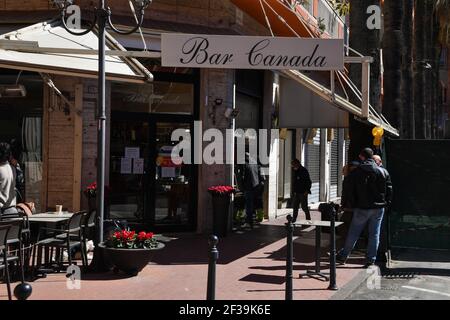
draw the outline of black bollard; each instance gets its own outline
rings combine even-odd
[[[329,213],[330,221],[330,281],[328,289],[331,290],[338,290],[336,283],[336,254],[335,231],[335,221],[338,209],[338,206],[332,202],[331,202],[327,208]]]
[[[286,250],[287,248],[286,267],[286,281],[285,296],[285,300],[293,300],[293,237],[294,225],[292,222],[292,216],[288,214],[287,219],[286,227],[287,233],[287,243]]]
[[[216,261],[218,260],[219,254],[218,250],[217,250],[216,246],[218,242],[218,237],[214,235],[211,235],[209,241],[210,248],[209,257],[208,271],[207,290],[207,300],[215,300],[215,293],[216,273]]]
[[[30,296],[32,292],[32,288],[30,284],[23,282],[22,282],[15,287],[14,291],[14,295],[17,299],[18,300],[25,300]]]

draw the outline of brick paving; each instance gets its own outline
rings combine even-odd
[[[82,275],[81,290],[67,290],[66,285],[65,273],[50,274],[45,278],[40,278],[32,282],[33,293],[30,299],[72,300],[115,299],[121,300],[134,299],[181,299],[203,300],[206,296],[208,250],[207,236],[194,234],[179,234],[175,235],[164,235],[163,239],[166,243],[166,248],[155,253],[150,264],[136,277],[127,277],[123,274],[110,272],[99,274],[86,273]],[[285,249],[286,244],[284,223],[286,218],[281,218],[255,226],[253,230],[238,230],[218,241],[219,258],[217,268],[216,299],[236,300],[283,300],[285,293]],[[309,278],[298,278],[299,273],[311,268],[314,264],[314,226],[304,230],[296,229],[294,236],[294,271],[293,292],[295,300],[316,299],[329,299],[336,292],[327,290],[328,282]],[[337,284],[341,288],[363,271],[360,267],[364,261],[361,257],[354,257],[349,264],[337,268]],[[327,272],[328,234],[322,234],[322,262],[324,271]],[[0,283],[0,299],[6,299],[6,286]],[[313,219],[318,217],[318,212],[313,212]]]

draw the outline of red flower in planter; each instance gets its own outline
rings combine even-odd
[[[158,246],[158,242],[153,238],[154,234],[151,232],[147,233],[144,231],[139,232],[137,235],[135,231],[126,230],[122,230],[113,233],[112,237],[105,242],[108,247],[126,249],[144,249],[155,248]]]
[[[216,195],[229,195],[235,192],[235,188],[231,186],[227,185],[220,185],[218,186],[213,186],[208,188],[208,190],[211,194]]]
[[[97,188],[97,184],[98,183],[94,182],[90,184],[83,190],[83,192],[87,197],[96,197]],[[105,195],[107,195],[107,192],[110,190],[108,186],[105,185]]]

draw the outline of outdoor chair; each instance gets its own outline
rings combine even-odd
[[[28,215],[24,213],[19,211],[20,212],[8,215],[2,215],[0,221],[0,222],[5,222],[9,224],[10,221],[22,219],[22,224],[20,230],[20,239],[16,239],[14,243],[20,243],[20,248],[23,252],[23,256],[22,267],[29,269],[29,261],[31,256],[30,251],[31,253],[31,230]],[[11,245],[12,240],[8,241]]]
[[[7,236],[6,247],[3,253],[3,258],[7,257],[6,258],[7,262],[16,264],[16,273],[20,273],[21,280],[24,282],[23,250],[22,233],[22,219],[15,220],[9,220],[11,221],[3,220],[0,222],[0,226],[9,226],[9,230]]]
[[[82,253],[82,262],[85,267],[84,251],[84,247],[82,244],[82,226],[83,218],[87,212],[81,210],[80,212],[74,213],[70,219],[60,229],[56,228],[41,227],[38,236],[32,259],[33,268],[36,266],[35,260],[37,255],[37,265],[41,264],[42,257],[41,255],[42,249],[51,249],[50,258],[53,256],[53,250],[55,250],[59,267],[63,265],[62,257],[63,257],[62,251],[67,249],[68,261],[69,265],[72,265],[72,250],[80,246]],[[51,236],[44,239],[42,239],[45,233]]]
[[[88,265],[87,248],[86,243],[93,234],[93,230],[95,227],[96,210],[92,210],[84,215],[84,217],[82,221],[82,244],[84,247],[84,251],[82,251],[83,257],[85,261],[85,265]]]
[[[12,301],[11,287],[10,283],[9,268],[8,264],[6,250],[7,252],[7,241],[8,233],[10,229],[11,225],[0,225],[0,251],[2,259],[0,261],[0,270],[4,270],[4,277],[7,285],[8,299]]]

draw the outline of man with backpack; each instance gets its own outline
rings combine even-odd
[[[369,148],[364,148],[359,155],[361,162],[359,166],[349,174],[349,181],[347,193],[349,197],[349,201],[353,210],[353,216],[344,247],[338,254],[336,258],[341,264],[345,264],[347,258],[354,247],[361,233],[367,224],[369,233],[365,268],[375,264],[380,238],[380,232],[385,208],[391,203],[392,189],[392,185],[388,178],[387,170],[378,166],[373,159],[373,150]]]

